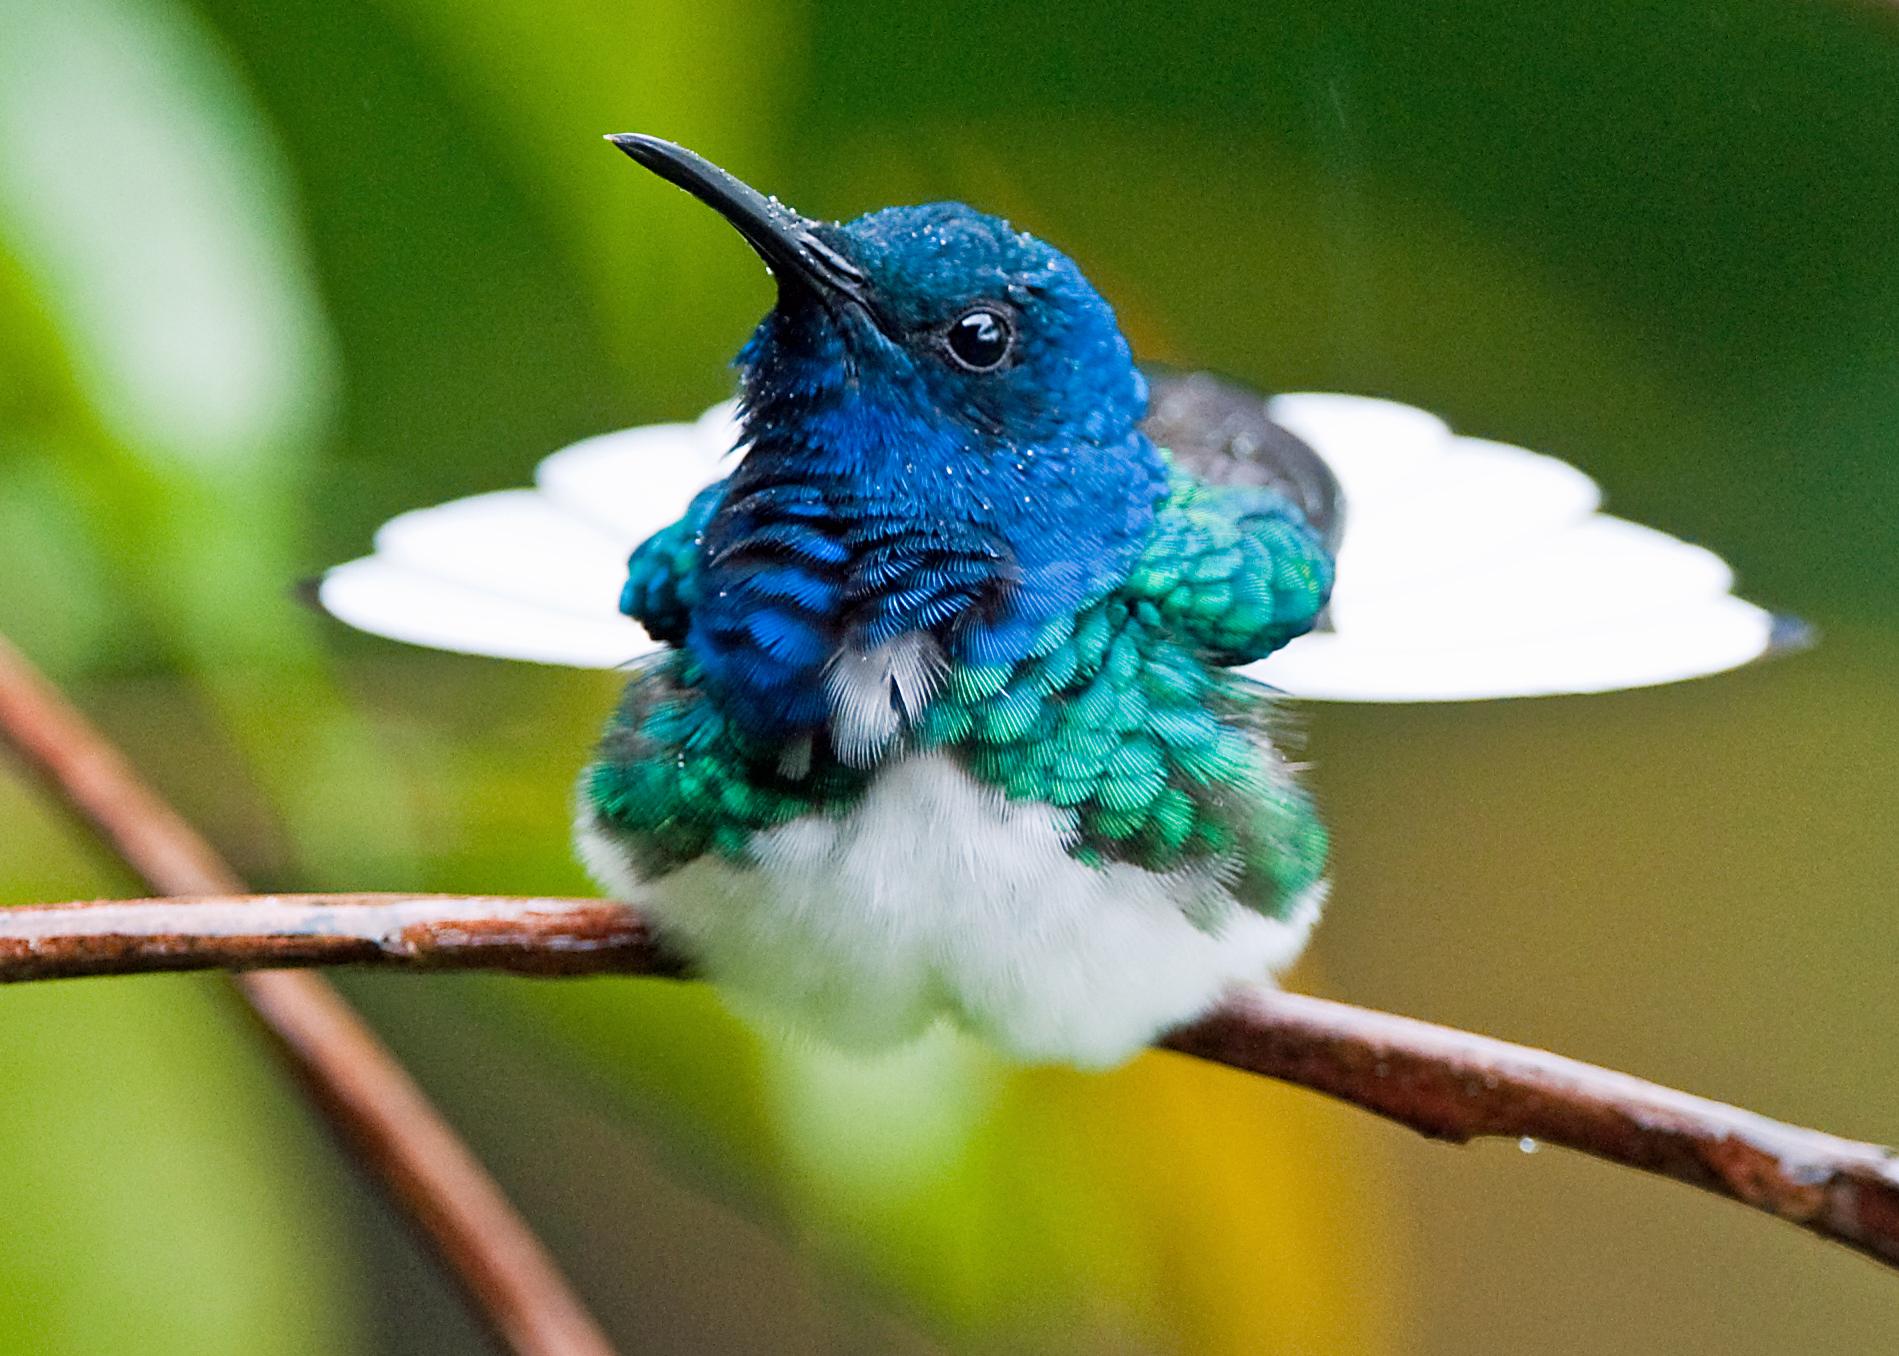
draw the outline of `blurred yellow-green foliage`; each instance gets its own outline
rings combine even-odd
[[[1621,511],[1722,549],[1757,598],[1816,620],[1826,639],[1810,656],[1670,690],[1487,707],[1314,710],[1308,740],[1336,838],[1338,887],[1303,985],[1539,1043],[1857,1136],[1899,1136],[1894,807],[1899,801],[1899,550],[1899,11],[1869,3],[1268,3],[915,6],[676,0],[0,0],[0,627],[68,683],[260,885],[579,891],[564,845],[569,778],[611,697],[610,680],[411,652],[339,631],[291,602],[294,580],[362,550],[374,525],[402,508],[514,483],[560,442],[628,422],[689,415],[729,389],[725,363],[771,295],[757,265],[710,214],[630,170],[597,136],[626,128],[672,135],[821,216],[947,196],[1003,211],[1068,248],[1111,294],[1145,355],[1219,368],[1264,386],[1382,392],[1442,410],[1464,429],[1555,450],[1598,476]],[[871,1069],[753,1037],[690,986],[350,976],[345,981],[545,1231],[628,1352],[1446,1353],[1888,1351],[1899,1337],[1889,1275],[1732,1207],[1563,1155],[1436,1148],[1303,1094],[1155,1055],[1109,1077],[1013,1072],[948,1039]],[[460,1353],[480,1338],[398,1225],[357,1182],[206,980],[152,979],[13,989],[0,1003],[0,1353]],[[0,781],[0,902],[124,892],[129,883],[10,781]]]

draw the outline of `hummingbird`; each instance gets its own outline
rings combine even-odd
[[[739,397],[700,421],[592,439],[544,462],[537,490],[482,496],[396,519],[378,534],[376,555],[329,572],[318,588],[325,608],[364,629],[446,648],[629,669],[623,693],[578,784],[576,842],[582,861],[607,893],[637,905],[732,1005],[854,1049],[890,1048],[948,1021],[1021,1061],[1107,1068],[1245,986],[1269,982],[1301,953],[1327,896],[1327,830],[1288,750],[1287,695],[1411,701],[1612,690],[1732,668],[1786,644],[1787,624],[1731,594],[1732,574],[1713,553],[1602,513],[1594,481],[1553,458],[1453,434],[1434,415],[1390,402],[1326,395],[1261,397],[1223,379],[1139,367],[1109,302],[1055,246],[960,202],[888,207],[843,223],[809,219],[674,142],[625,133],[610,142],[723,217],[770,269],[777,300],[738,354]]]

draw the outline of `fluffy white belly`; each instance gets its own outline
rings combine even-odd
[[[761,835],[754,844],[758,864],[742,868],[706,857],[653,882],[639,879],[621,848],[583,813],[578,837],[584,862],[608,891],[648,910],[672,945],[695,962],[738,1006],[781,1016],[847,1046],[875,1048],[907,1041],[945,1015],[1021,1059],[1100,1067],[1125,1059],[1165,1030],[1205,1011],[1233,984],[1262,981],[1297,956],[1320,909],[1323,884],[1299,900],[1287,920],[1272,920],[1239,904],[1210,870],[1155,874],[1125,863],[1091,868],[1067,856],[1071,819],[1053,806],[1010,801],[939,754],[902,759],[881,772],[856,809],[838,818],[809,816]]]

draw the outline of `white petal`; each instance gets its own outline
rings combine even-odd
[[[695,422],[698,435],[706,448],[716,459],[724,457],[738,448],[743,437],[743,430],[738,418],[739,403],[735,398],[710,406]]]
[[[1444,637],[1529,640],[1620,620],[1633,620],[1688,602],[1727,594],[1733,579],[1728,566],[1711,552],[1625,520],[1598,515],[1554,533],[1499,543],[1474,559],[1436,558],[1427,533],[1410,548],[1359,552],[1341,560],[1331,621],[1338,632],[1380,643],[1403,639],[1425,644]]]
[[[1392,401],[1355,396],[1313,393],[1280,394],[1268,402],[1268,414],[1309,444],[1332,470],[1345,494],[1347,525],[1360,503],[1427,490],[1452,448],[1453,436],[1444,421],[1426,411]]]
[[[1600,506],[1601,494],[1591,478],[1557,459],[1501,443],[1458,436],[1450,441],[1445,455],[1430,458],[1435,470],[1422,482],[1402,475],[1361,484],[1361,493],[1346,502],[1341,560],[1351,557],[1354,572],[1391,559],[1409,562],[1424,558],[1451,563],[1495,554],[1499,549],[1542,536],[1585,519]]]
[[[1631,623],[1580,628],[1529,639],[1447,631],[1438,645],[1381,644],[1342,633],[1314,633],[1291,642],[1285,649],[1242,672],[1296,696],[1324,700],[1379,702],[1449,701],[1607,691],[1667,683],[1724,671],[1760,657],[1769,651],[1776,631],[1773,615],[1735,597],[1722,595],[1650,615]]]
[[[1718,671],[1762,656],[1773,644],[1774,618],[1730,595],[1732,572],[1715,554],[1644,526],[1599,514],[1601,494],[1589,476],[1557,459],[1498,442],[1453,435],[1438,417],[1394,401],[1300,393],[1271,401],[1271,414],[1312,444],[1340,478],[1347,506],[1328,631],[1306,636],[1248,672],[1297,695],[1339,700],[1452,700],[1606,690],[1672,681]]]
[[[617,601],[626,572],[627,549],[603,529],[558,507],[538,491],[513,490],[475,496],[403,514],[378,529],[374,540],[378,558],[411,571],[557,612],[608,621],[618,616]]]
[[[318,600],[326,611],[354,627],[392,639],[444,650],[586,668],[614,668],[659,646],[631,619],[596,620],[528,604],[420,574],[377,557],[368,557],[329,570],[318,585]]]
[[[732,401],[712,407],[698,421],[636,428],[584,440],[547,457],[536,470],[537,488],[478,495],[397,516],[376,534],[376,555],[329,571],[317,587],[320,605],[341,620],[378,635],[434,648],[582,667],[613,667],[658,647],[642,628],[616,611],[629,553],[647,536],[677,519],[700,489],[718,478],[738,435]]]
[[[638,427],[583,440],[545,458],[534,474],[538,488],[558,505],[597,524],[613,538],[625,543],[626,551],[682,515],[696,493],[721,475],[721,462],[731,445],[721,445],[724,419],[707,422],[666,424]]]

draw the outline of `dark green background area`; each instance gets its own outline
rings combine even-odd
[[[598,134],[635,129],[676,137],[819,216],[949,196],[1004,213],[1069,249],[1115,302],[1140,352],[1277,387],[1384,393],[1444,412],[1460,429],[1557,452],[1599,478],[1617,511],[1719,549],[1753,598],[1818,623],[1816,651],[1750,671],[1649,693],[1477,706],[1311,709],[1305,750],[1334,836],[1337,889],[1300,986],[1538,1043],[1854,1136],[1899,1139],[1895,1025],[1899,580],[1899,13],[1880,3],[881,6],[859,3],[13,0],[0,13],[0,628],[69,684],[260,885],[558,891],[586,888],[565,847],[570,781],[613,698],[612,679],[405,651],[299,611],[293,581],[365,549],[374,527],[401,509],[518,483],[561,442],[634,421],[688,417],[730,390],[729,358],[772,295],[758,265],[711,214],[625,165]],[[542,1227],[628,1351],[1474,1352],[1877,1351],[1899,1340],[1890,1275],[1732,1206],[1556,1153],[1433,1148],[1315,1099],[1152,1056],[1109,1078],[1010,1073],[963,1046],[866,1073],[755,1037],[687,987],[351,976],[346,982]],[[453,1299],[251,1046],[213,983],[141,979],[0,993],[0,1352],[451,1352],[476,1341]],[[0,779],[0,903],[130,891],[16,782]],[[101,352],[197,352],[191,295],[224,288],[257,327],[218,375],[143,387]],[[134,325],[139,288],[177,279],[154,328]]]

